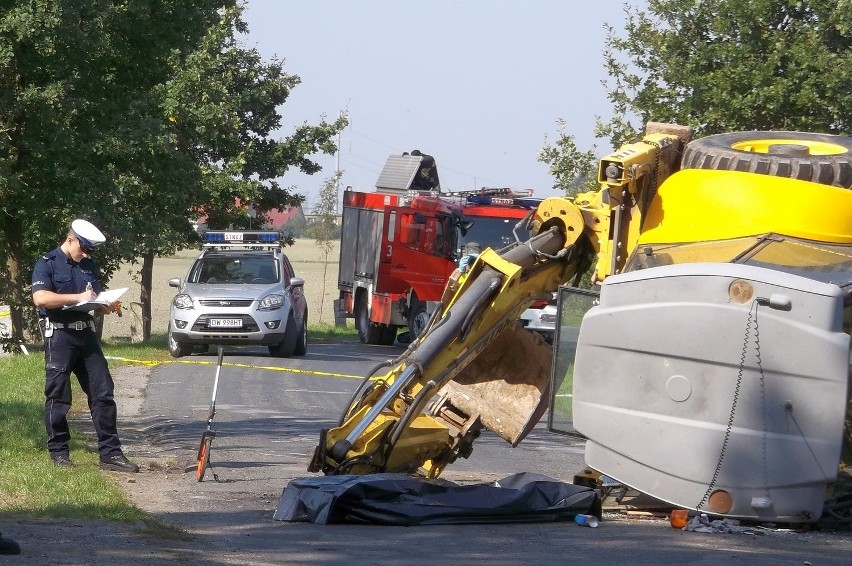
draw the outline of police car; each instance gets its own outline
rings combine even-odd
[[[172,300],[168,330],[168,347],[173,358],[191,354],[195,345],[203,350],[214,344],[267,346],[270,354],[279,357],[300,356],[306,354],[308,313],[304,292],[304,279],[296,277],[290,262],[284,253],[278,233],[269,231],[207,231],[204,235],[203,249],[183,280],[176,278],[170,280],[169,285],[178,289],[178,293]]]

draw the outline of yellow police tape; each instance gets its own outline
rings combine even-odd
[[[363,376],[301,369],[273,366],[263,366],[251,364],[244,364],[229,362],[222,362],[223,366],[253,369],[259,369],[273,371],[331,377],[354,379],[363,379]],[[213,365],[216,365],[216,361],[186,360],[170,360],[162,361],[140,360],[120,357],[106,356],[106,359],[119,361],[152,367],[165,364]]]

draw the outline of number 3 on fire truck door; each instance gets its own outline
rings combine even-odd
[[[388,244],[386,253],[386,257],[390,258],[391,256],[392,258],[392,244]]]

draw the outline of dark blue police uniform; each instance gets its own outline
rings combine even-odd
[[[39,308],[39,316],[46,321],[44,350],[46,374],[45,397],[45,422],[48,439],[48,450],[53,458],[68,456],[70,433],[66,417],[72,401],[70,374],[74,373],[87,397],[98,441],[98,449],[102,458],[122,455],[117,429],[117,411],[114,396],[114,383],[95,331],[93,318],[89,312]],[[84,292],[89,282],[96,293],[101,292],[96,264],[87,257],[76,263],[66,256],[60,246],[38,259],[33,272],[32,292],[47,290],[62,294],[78,294]]]

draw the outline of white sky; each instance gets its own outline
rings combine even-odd
[[[340,169],[344,171],[341,185],[371,191],[387,156],[417,149],[434,156],[444,190],[464,190],[485,187],[533,188],[537,197],[555,195],[552,178],[535,156],[546,138],[555,139],[557,118],[563,118],[583,151],[597,142],[599,154],[609,151],[605,141],[593,139],[594,116],[610,117],[611,107],[602,89],[605,21],[621,32],[624,26],[623,3],[644,7],[644,0],[596,0],[588,3],[571,0],[431,0],[416,2],[401,0],[248,0],[244,16],[251,32],[242,41],[269,59],[274,55],[285,61],[285,71],[302,79],[283,107],[282,135],[289,134],[298,123],[316,124],[322,115],[335,118],[340,111],[348,111],[351,125],[341,134]],[[289,174],[282,181],[307,196],[306,211],[311,209],[321,186],[337,169],[337,156],[319,156],[323,171],[315,175]]]

